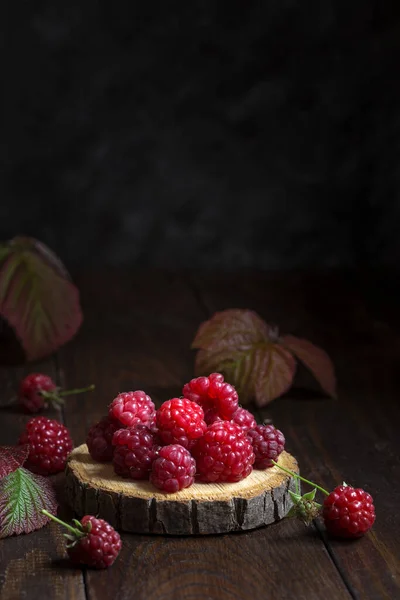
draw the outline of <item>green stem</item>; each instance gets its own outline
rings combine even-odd
[[[80,388],[64,391],[59,392],[58,396],[63,397],[76,394],[93,391],[95,389],[95,385],[91,383],[91,385],[84,388]]]
[[[51,519],[56,522],[60,525],[66,528],[70,531],[75,535],[79,537],[84,537],[85,534],[77,529],[59,519],[54,515],[50,513],[46,510],[44,509],[43,508],[41,512]]]
[[[310,485],[311,486],[316,488],[326,495],[329,496],[329,492],[320,486],[306,479],[298,474],[291,471],[281,466],[276,462],[273,459],[271,462],[280,469],[294,477]]]

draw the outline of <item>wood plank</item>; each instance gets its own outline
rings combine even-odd
[[[25,597],[31,600],[42,600],[47,597],[56,600],[82,600],[86,598],[82,570],[68,567],[66,561],[65,542],[59,527],[51,524],[38,531],[25,535],[16,536],[0,540],[0,597],[4,600],[19,600]],[[1,404],[6,404],[8,399],[16,392],[18,383],[22,377],[30,372],[42,372],[48,374],[57,381],[54,358],[27,366],[0,368]],[[18,406],[0,407],[0,444],[15,444],[21,430],[30,417],[22,412]],[[63,474],[51,478],[56,487],[57,496],[60,501],[63,495]],[[62,420],[60,411],[49,410],[44,413],[47,417]],[[69,518],[71,512],[60,506],[61,518]]]
[[[193,353],[188,348],[196,330],[205,313],[191,290],[180,276],[156,272],[123,274],[112,272],[105,275],[94,273],[75,278],[80,286],[85,314],[85,324],[76,340],[64,348],[60,354],[60,365],[64,380],[70,386],[94,382],[98,388],[96,393],[71,399],[65,407],[66,419],[77,444],[84,441],[88,427],[105,412],[105,407],[118,392],[143,387],[157,403],[181,392],[182,384],[193,376]],[[350,597],[319,536],[305,531],[300,523],[285,521],[250,533],[205,537],[176,538],[123,534],[123,549],[116,564],[106,573],[87,572],[87,590],[90,598],[116,597],[143,600],[166,600],[174,598],[211,598],[215,600],[264,600],[267,594],[279,599],[296,596],[300,599],[328,597],[333,600]]]
[[[309,338],[329,352],[336,366],[339,384],[337,401],[319,398],[307,392],[292,391],[262,411],[262,416],[270,418],[286,433],[288,450],[296,456],[304,475],[330,489],[342,481],[364,488],[374,496],[377,512],[377,521],[371,533],[364,538],[353,543],[325,540],[327,546],[355,597],[366,598],[392,598],[400,596],[400,551],[397,506],[400,493],[400,450],[398,428],[400,413],[398,398],[399,387],[398,360],[399,343],[396,334],[384,320],[382,306],[376,319],[373,311],[378,309],[373,281],[370,282],[373,302],[360,296],[357,279],[333,273],[302,276],[260,275],[240,278],[240,286],[232,278],[219,283],[214,276],[198,278],[197,283],[203,295],[203,302],[211,312],[234,306],[252,308],[267,320],[278,323],[285,331]]]

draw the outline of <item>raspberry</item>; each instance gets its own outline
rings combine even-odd
[[[159,435],[164,444],[179,444],[187,448],[191,446],[191,442],[202,436],[207,427],[205,422],[203,409],[197,403],[184,398],[174,398],[163,403],[156,413],[156,422],[158,429]]]
[[[251,473],[254,460],[254,455],[251,443],[247,438],[245,433],[241,427],[235,423],[228,421],[217,421],[210,425],[204,435],[198,441],[193,450],[193,455],[196,460],[199,479],[206,482],[236,482],[242,480]]]
[[[84,388],[63,391],[57,387],[51,378],[47,375],[40,373],[34,373],[25,377],[20,383],[18,395],[19,402],[27,413],[35,413],[48,407],[50,403],[53,407],[58,408],[63,404],[63,397],[94,390],[94,384]]]
[[[240,406],[235,412],[231,420],[238,425],[247,432],[250,429],[254,429],[254,427],[257,427],[257,422],[251,413],[251,412]]]
[[[373,526],[375,519],[375,509],[371,495],[360,488],[354,488],[344,483],[338,486],[330,493],[319,485],[280,465],[276,462],[272,461],[274,465],[294,478],[300,480],[313,487],[312,491],[302,496],[289,490],[293,505],[287,516],[297,516],[307,523],[320,513],[321,506],[314,499],[317,489],[326,496],[323,506],[323,519],[328,533],[334,537],[347,538],[357,538],[362,536]]]
[[[227,420],[231,419],[238,407],[238,395],[234,387],[228,383],[224,382],[224,378],[222,374],[217,373],[213,373],[206,377],[200,377],[193,379],[183,387],[183,396],[201,405],[205,412],[210,409],[216,409],[218,416],[222,419]]]
[[[113,419],[107,416],[105,416],[91,427],[87,435],[86,442],[90,454],[93,459],[99,462],[107,462],[112,460],[114,448],[113,449],[112,441],[114,433],[121,427],[120,423]]]
[[[119,554],[122,546],[121,538],[117,531],[107,522],[94,516],[88,515],[84,516],[80,521],[74,520],[75,527],[62,521],[44,509],[42,512],[54,521],[68,529],[69,533],[65,535],[69,542],[67,545],[67,552],[72,563],[76,565],[84,565],[98,569],[103,569],[112,565]]]
[[[210,425],[215,422],[225,420],[220,417],[218,412],[216,408],[209,408],[204,410],[204,419],[207,425]]]
[[[144,391],[138,390],[139,391],[121,393],[113,400],[109,407],[109,416],[119,421],[123,427],[132,427],[138,424],[149,425],[154,418],[155,414],[155,406],[151,399]]]
[[[257,423],[253,415],[247,410],[241,407],[239,407],[235,412],[230,420],[235,423],[241,426],[244,431],[247,431],[252,428],[256,427]],[[225,420],[220,417],[216,408],[211,408],[207,410],[206,409],[204,419],[208,426],[209,425],[215,422]]]
[[[127,429],[120,429],[114,434],[113,443],[115,447],[113,459],[114,470],[119,476],[135,479],[147,479],[153,463],[158,454],[160,447],[157,436],[146,426],[142,425],[136,425],[135,427]]]
[[[273,461],[275,461],[284,449],[285,441],[284,435],[272,425],[255,425],[257,426],[247,431],[247,435],[252,444],[255,457],[254,467],[257,469],[265,469],[273,466]]]
[[[360,488],[355,488],[345,485],[340,485],[335,488],[325,499],[323,506],[323,517],[326,529],[332,535],[336,537],[347,538],[359,538],[371,528],[375,520],[375,511],[372,496]]]
[[[193,484],[196,471],[196,462],[187,449],[178,444],[171,444],[161,448],[158,457],[154,460],[150,477],[150,481],[158,488],[168,493],[173,493],[188,487]]]
[[[54,474],[64,470],[68,456],[74,446],[68,430],[64,425],[57,421],[43,417],[34,417],[29,420],[20,436],[18,444],[29,444],[29,454],[25,466],[34,473],[45,475]]]
[[[28,413],[35,413],[48,406],[43,392],[54,392],[57,387],[50,376],[40,373],[32,373],[24,378],[20,383],[18,395],[19,402]]]

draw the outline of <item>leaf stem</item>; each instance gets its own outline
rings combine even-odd
[[[60,525],[66,528],[70,531],[75,535],[79,537],[84,537],[85,533],[75,528],[61,520],[57,517],[46,510],[44,509],[43,508],[41,512],[54,521]]]
[[[59,396],[63,397],[71,395],[78,394],[86,392],[90,392],[94,390],[96,385],[92,384],[91,385],[84,388],[78,388],[59,392]]]
[[[303,477],[298,474],[291,471],[281,466],[276,462],[273,459],[271,462],[280,469],[294,477],[310,485],[311,486],[316,488],[326,495],[329,496],[329,492],[320,486]]]

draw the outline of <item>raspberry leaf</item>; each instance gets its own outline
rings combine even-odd
[[[327,354],[309,342],[290,336],[279,337],[277,329],[270,326],[251,310],[229,309],[224,311],[216,312],[211,318],[200,325],[193,341],[192,348],[198,349],[195,364],[196,375],[207,375],[214,371],[222,372],[227,380],[237,388],[242,405],[254,399],[259,406],[264,406],[287,391],[292,384],[296,369],[296,356],[300,359],[312,372],[324,390],[334,396],[335,382],[333,366]]]
[[[23,465],[26,460],[28,456],[29,450],[29,445],[20,445],[18,446],[0,446],[0,479],[5,477]]]
[[[57,504],[54,490],[48,479],[30,472],[21,467],[0,480],[0,538],[3,538],[24,533],[29,533],[42,527],[49,521],[48,517],[41,512],[44,507],[51,513],[55,513],[57,509]]]
[[[255,396],[256,404],[260,406],[264,406],[276,398],[288,391],[292,384],[296,369],[296,362],[291,354],[277,344],[270,344],[265,351],[266,356],[265,367],[259,371],[255,385]]]
[[[276,343],[277,338],[276,331],[265,323],[257,314],[250,310],[233,309],[215,313],[211,319],[201,324],[191,347],[199,349],[196,359],[195,369],[197,375],[207,375],[213,371],[222,372],[227,380],[235,386],[239,394],[241,403],[246,403],[255,398],[258,405],[263,406],[287,391],[293,380],[296,364],[291,353]]]
[[[336,398],[336,381],[333,364],[327,353],[307,340],[298,338],[290,335],[286,335],[281,338],[282,345],[293,353],[310,371],[320,385],[323,391],[333,398]]]
[[[252,348],[256,342],[263,342],[269,339],[269,329],[266,323],[254,312],[250,310],[234,309],[230,309],[213,314],[211,319],[202,323],[199,328],[192,344],[192,348],[203,348],[209,351],[227,349],[232,352],[233,348],[239,352],[248,350]]]
[[[79,292],[70,280],[64,266],[51,250],[33,238],[17,237],[0,247],[0,314],[13,329],[21,343],[28,360],[35,360],[50,354],[73,337],[81,325],[82,317],[79,300]]]

